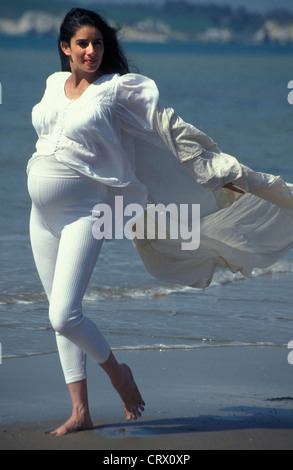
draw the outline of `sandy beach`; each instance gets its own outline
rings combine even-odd
[[[118,359],[132,367],[146,403],[146,408],[143,418],[135,422],[126,423],[119,397],[112,388],[107,377],[92,362],[88,362],[89,392],[94,429],[62,437],[51,436],[49,432],[69,416],[71,409],[57,354],[3,360],[0,366],[1,413],[0,434],[0,450],[99,450],[101,458],[106,451],[138,451],[187,450],[240,450],[293,449],[293,366],[289,364],[287,358],[289,351],[286,347],[251,347],[210,347],[193,350],[147,351],[137,351],[117,352]]]

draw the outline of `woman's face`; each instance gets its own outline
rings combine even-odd
[[[91,26],[85,26],[80,28],[71,39],[70,45],[61,41],[61,47],[63,51],[69,58],[72,73],[80,74],[97,73],[101,65],[104,53],[104,44],[102,35],[99,30]]]

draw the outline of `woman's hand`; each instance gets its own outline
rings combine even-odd
[[[246,192],[241,189],[237,187],[232,183],[228,183],[223,186],[223,187],[229,189],[233,191],[241,194],[246,194],[244,193]]]

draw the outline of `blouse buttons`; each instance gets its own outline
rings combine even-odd
[[[61,138],[64,132],[65,119],[67,110],[71,106],[72,102],[70,101],[62,108],[62,112],[59,113],[59,116],[56,125],[56,141],[54,150],[54,154],[56,153],[59,147],[60,138]]]

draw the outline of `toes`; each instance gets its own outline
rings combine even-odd
[[[145,404],[142,398],[137,386],[135,382],[130,368],[125,364],[121,364],[121,370],[123,373],[123,379],[119,383],[113,384],[120,396],[122,400],[125,414],[127,421],[135,420],[139,417],[141,417],[141,412],[143,412]]]

